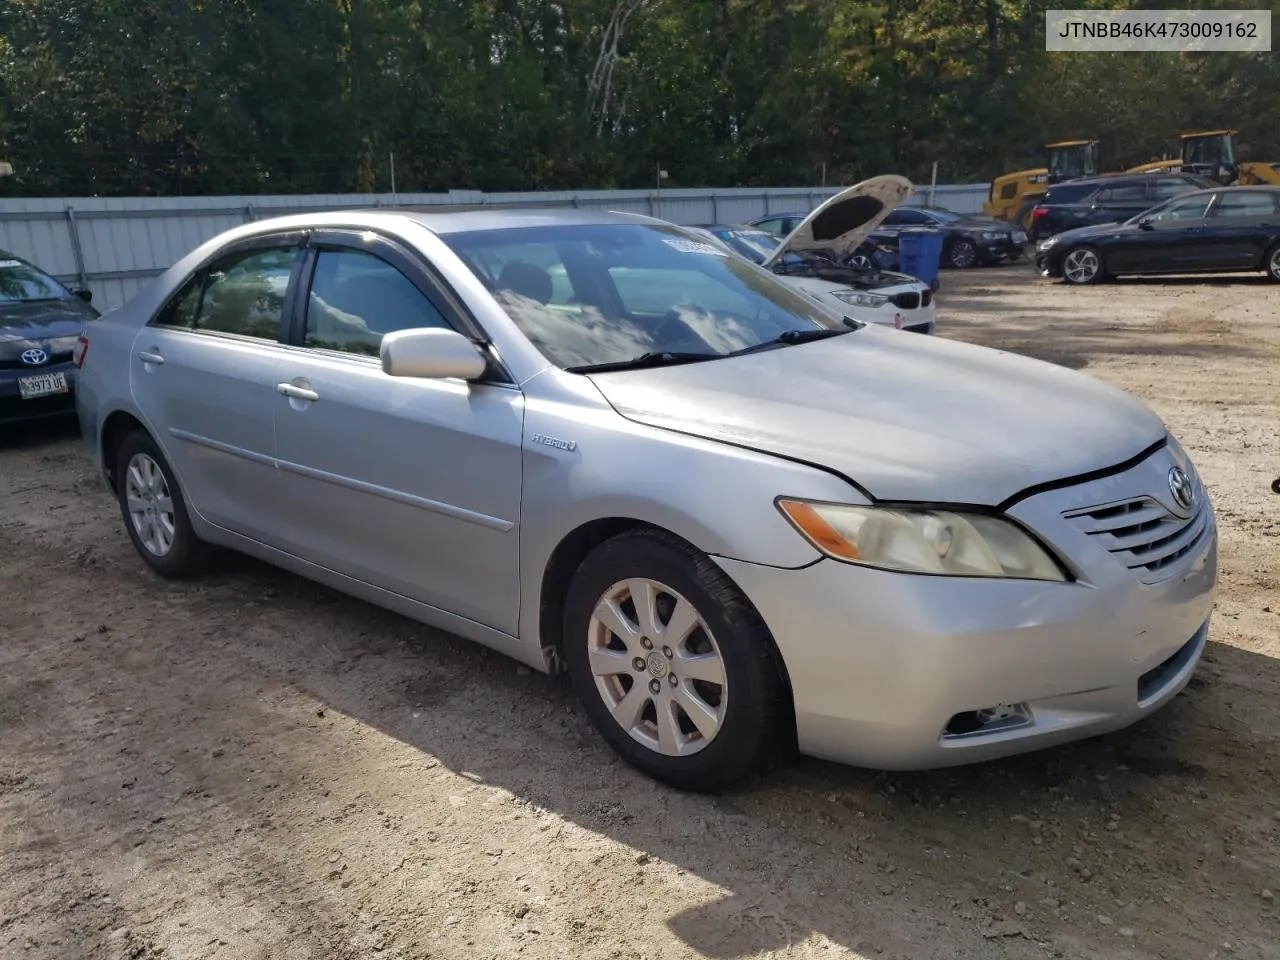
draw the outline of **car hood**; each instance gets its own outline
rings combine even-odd
[[[1093,237],[1111,236],[1136,232],[1141,229],[1135,224],[1128,224],[1117,222],[1111,222],[1074,228],[1054,234],[1052,237],[1057,243],[1061,243],[1065,240],[1081,240]]]
[[[789,251],[829,251],[838,262],[852,254],[889,213],[907,199],[915,188],[910,181],[898,175],[884,175],[874,177],[848,188],[825,201],[810,213],[778,246],[763,266],[770,267]]]
[[[97,313],[80,300],[38,301],[19,303],[0,303],[0,359],[14,359],[24,350],[54,339],[77,336],[82,332],[85,322],[96,317]]]
[[[1134,397],[1092,378],[1049,363],[954,341],[868,327],[830,339],[702,363],[590,375],[618,413],[636,422],[742,446],[831,469],[852,480],[877,499],[987,505],[992,507],[1035,485],[1103,469],[1133,457],[1166,435],[1161,419]]]

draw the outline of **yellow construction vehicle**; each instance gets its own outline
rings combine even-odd
[[[1150,162],[1131,168],[1128,172],[1144,173],[1151,172],[1182,172],[1195,174],[1215,180],[1225,185],[1280,185],[1280,164],[1260,161],[1242,162],[1238,159],[1239,152],[1235,142],[1235,131],[1225,129],[1181,134],[1180,157]]]
[[[1029,224],[1030,211],[1043,197],[1049,185],[1066,180],[1098,175],[1098,140],[1074,140],[1048,144],[1045,148],[1048,155],[1048,166],[1028,169],[1001,175],[993,180],[988,201],[983,204],[983,212],[989,216],[1015,223],[1025,228]]]

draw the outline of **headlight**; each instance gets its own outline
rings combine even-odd
[[[898,571],[953,576],[1027,579],[1063,582],[1068,579],[1056,562],[1030,535],[1008,520],[982,514],[833,504],[779,499],[778,507],[804,537],[827,556],[846,562]]]
[[[879,307],[889,302],[890,297],[883,295],[851,291],[833,291],[831,295],[842,302],[852,305],[867,307]]]
[[[1037,251],[1042,252],[1048,249],[1059,241],[1056,236],[1047,238],[1039,242],[1037,246]]]

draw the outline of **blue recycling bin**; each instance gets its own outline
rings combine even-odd
[[[936,290],[938,286],[940,264],[944,241],[944,235],[941,231],[926,229],[906,229],[899,234],[898,267],[899,271],[917,278]]]

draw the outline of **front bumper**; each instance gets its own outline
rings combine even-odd
[[[0,423],[26,422],[51,417],[67,416],[75,412],[76,368],[68,362],[27,369],[0,369]],[[23,377],[61,372],[66,378],[69,389],[67,393],[50,395],[31,399],[22,399],[18,380]]]
[[[1043,277],[1056,278],[1061,278],[1062,274],[1061,263],[1061,257],[1051,256],[1046,252],[1038,252],[1035,259],[1035,266],[1038,273]]]
[[[1209,503],[1194,547],[1149,583],[1068,520],[1062,513],[1112,499],[1137,476],[1159,475],[1161,465],[1146,465],[1091,486],[1043,493],[1018,504],[1009,513],[1053,543],[1076,572],[1076,583],[1053,583],[903,575],[824,560],[802,569],[779,569],[721,559],[717,560],[757,607],[776,639],[792,683],[800,751],[819,758],[880,769],[923,769],[951,766],[1026,752],[1127,727],[1167,703],[1186,685],[1204,649],[1217,573],[1216,528]],[[1001,708],[1014,711],[999,721]]]
[[[978,239],[974,241],[978,248],[980,256],[985,260],[1000,260],[1022,255],[1025,251],[1025,241],[1021,243],[1015,242],[1014,237],[1010,235],[996,240]]]

